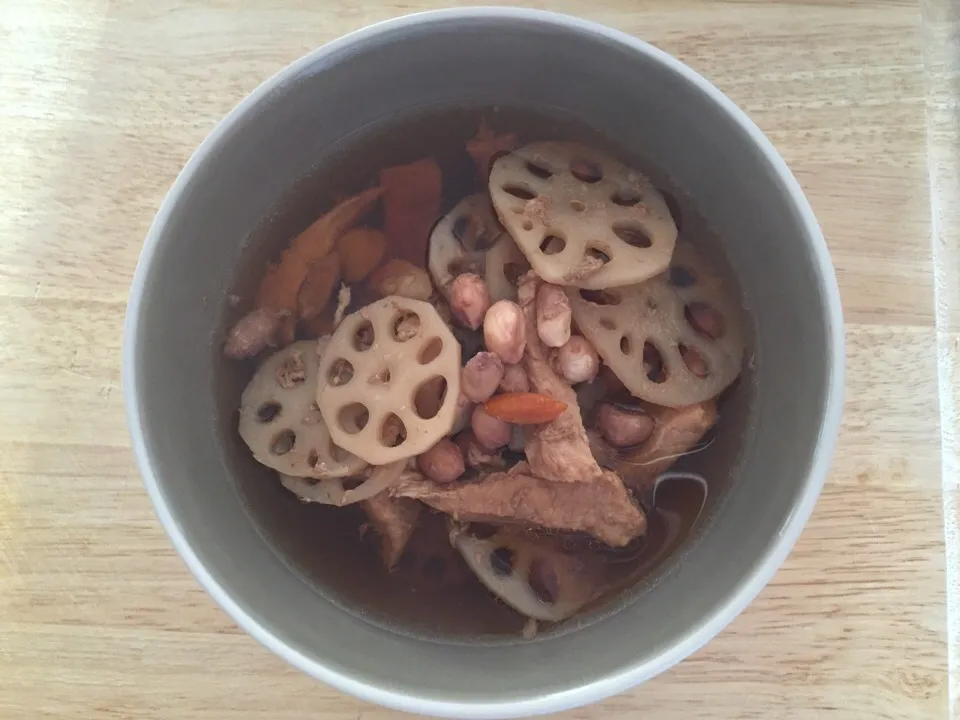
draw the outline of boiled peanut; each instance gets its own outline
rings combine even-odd
[[[461,381],[461,392],[473,402],[483,402],[490,398],[497,390],[504,373],[504,367],[502,362],[496,354],[489,352],[480,352],[470,359],[462,370]]]
[[[504,376],[500,383],[500,389],[505,392],[527,392],[530,390],[529,379],[525,370],[520,364],[514,364],[504,366]]]
[[[610,404],[604,404],[599,407],[597,418],[597,426],[606,441],[615,447],[621,448],[640,444],[649,438],[654,428],[654,421],[649,415],[625,410]]]
[[[478,442],[490,449],[498,449],[508,444],[512,436],[512,425],[488,414],[482,405],[478,405],[473,411],[471,419],[471,426]]]
[[[526,344],[526,323],[523,312],[517,303],[506,300],[502,300],[493,304],[487,312],[483,322],[484,338],[487,349],[497,354],[505,364],[516,364],[522,359]]]
[[[450,290],[450,307],[457,319],[471,329],[476,330],[482,325],[484,317],[491,304],[489,292],[483,278],[473,273],[462,273],[453,280]]]
[[[537,294],[536,303],[537,333],[543,343],[549,347],[560,348],[571,338],[572,307],[569,298],[561,287],[544,282],[540,287]]]
[[[437,444],[417,457],[417,463],[418,467],[424,475],[435,482],[444,483],[452,482],[461,476],[465,470],[464,458],[460,448],[454,442],[444,437]]]
[[[572,336],[557,352],[557,364],[559,371],[567,381],[573,384],[590,381],[594,379],[599,371],[600,361],[598,353],[588,341],[581,336]]]
[[[230,328],[227,334],[223,352],[228,357],[234,359],[241,359],[254,357],[268,347],[275,345],[283,320],[283,314],[264,308],[260,308],[247,313]]]
[[[370,275],[370,286],[383,296],[396,295],[412,299],[427,301],[433,293],[433,286],[427,271],[405,260],[393,259]]]

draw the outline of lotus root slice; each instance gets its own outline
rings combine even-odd
[[[348,315],[334,333],[320,362],[317,403],[335,443],[373,465],[382,465],[421,454],[449,433],[454,425],[460,386],[460,345],[433,306],[426,302],[395,296],[390,296]],[[440,378],[446,386],[439,402],[418,402],[419,393],[435,393]]]
[[[330,478],[350,476],[360,471],[367,465],[363,460],[335,445],[316,403],[316,392],[318,373],[317,342],[301,340],[269,356],[259,368],[242,394],[238,432],[259,462],[284,474],[297,477]]]
[[[590,289],[599,289],[636,284],[663,272],[667,268],[676,242],[677,230],[664,198],[647,177],[600,151],[573,143],[546,142],[527,145],[499,159],[494,163],[489,182],[491,198],[501,222],[513,237],[537,274],[547,282]]]
[[[717,395],[734,381],[740,373],[745,344],[741,309],[736,297],[689,245],[681,244],[669,272],[640,285],[603,291],[569,290],[575,319],[581,331],[628,390],[636,397],[663,406],[680,407],[703,402]]]
[[[514,241],[499,223],[486,193],[478,193],[464,198],[437,223],[430,237],[428,266],[435,285],[442,295],[449,300],[451,284],[458,274],[467,272],[484,276],[492,302],[503,299],[516,299],[516,279],[530,267]]]

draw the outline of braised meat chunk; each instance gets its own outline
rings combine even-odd
[[[393,569],[400,559],[415,529],[422,508],[421,504],[413,500],[391,497],[384,492],[362,502],[361,505],[371,524],[381,538],[381,555],[386,569]]]
[[[473,482],[439,484],[423,479],[406,477],[391,488],[393,496],[412,498],[462,521],[523,524],[554,530],[586,533],[611,546],[622,546],[646,531],[646,518],[615,473],[603,470],[593,482],[555,482],[533,475],[529,464],[521,462],[506,472],[495,472]]]
[[[535,326],[537,292],[543,281],[531,271],[521,277],[518,291],[519,303],[524,313],[528,327],[526,348],[523,362],[531,389],[567,404],[567,408],[555,421],[535,427],[531,433],[525,451],[531,470],[535,475],[559,482],[590,482],[600,479],[602,471],[592,453],[580,413],[576,395],[571,386],[552,369],[548,361],[547,350],[538,337]]]

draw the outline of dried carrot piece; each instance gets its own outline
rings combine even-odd
[[[340,257],[336,250],[323,258],[313,263],[309,268],[308,273],[299,290],[297,299],[300,318],[307,319],[317,316],[328,306],[339,281],[340,263]]]
[[[488,178],[492,163],[496,158],[513,150],[517,145],[517,136],[513,133],[505,133],[497,134],[493,132],[487,124],[485,119],[481,119],[480,125],[476,136],[468,141],[466,145],[467,152],[474,161],[484,183]]]
[[[372,188],[341,202],[298,235],[281,255],[279,263],[269,266],[260,284],[257,300],[257,307],[266,308],[276,311],[289,310],[292,314],[298,311],[297,297],[301,286],[306,279],[312,265],[328,255],[341,235],[351,228],[362,216],[370,210],[383,191],[379,188]]]
[[[379,178],[383,192],[384,214],[384,231],[387,241],[388,252],[393,256],[420,266],[425,264],[429,234],[440,213],[441,191],[441,172],[438,164],[430,157],[409,164],[387,168],[381,171]]]

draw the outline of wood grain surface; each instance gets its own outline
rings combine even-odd
[[[238,630],[191,577],[156,521],[131,459],[119,387],[121,328],[129,283],[148,224],[180,166],[221,117],[262,80],[311,48],[367,23],[444,4],[439,1],[289,0],[1,0],[0,5],[0,623],[0,718],[133,718],[386,720],[400,715],[347,698],[293,670]],[[958,545],[957,358],[960,353],[960,162],[958,124],[960,25],[948,2],[609,0],[556,0],[538,5],[595,19],[643,37],[695,67],[745,108],[781,151],[806,190],[824,230],[837,267],[847,323],[848,381],[842,436],[831,476],[807,530],[782,570],[749,609],[704,650],[641,688],[564,718],[946,718],[960,712]]]

